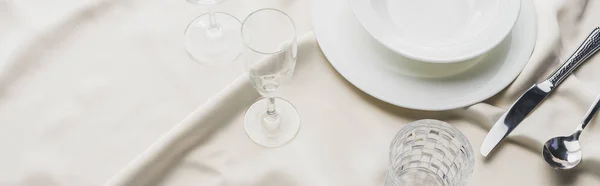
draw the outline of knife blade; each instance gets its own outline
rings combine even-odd
[[[542,82],[534,85],[530,88],[513,103],[509,108],[499,119],[490,130],[483,142],[480,151],[481,154],[485,157],[507,136],[557,87],[567,77],[582,63],[597,52],[600,48],[600,27],[596,27],[572,55],[555,71],[545,80]]]

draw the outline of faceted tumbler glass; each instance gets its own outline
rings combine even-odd
[[[442,121],[428,119],[413,122],[399,131],[393,140],[390,146],[390,165],[386,177],[385,186],[464,186],[473,171],[474,165],[474,157],[472,148],[464,135],[450,124]]]

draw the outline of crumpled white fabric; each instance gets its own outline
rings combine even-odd
[[[216,67],[201,66],[189,59],[182,46],[183,28],[196,16],[206,12],[204,8],[193,6],[182,0],[92,0],[84,1],[0,0],[0,163],[0,185],[46,186],[89,185],[262,185],[381,185],[387,162],[388,145],[394,133],[408,122],[424,118],[434,118],[449,122],[465,133],[476,151],[494,121],[524,90],[553,71],[599,23],[600,2],[589,0],[535,1],[538,15],[538,41],[530,62],[517,79],[504,91],[483,103],[447,112],[421,112],[396,107],[377,100],[359,91],[337,74],[322,55],[310,31],[309,1],[291,0],[229,0],[217,8],[242,18],[257,8],[271,7],[284,10],[292,16],[302,37],[297,68],[293,81],[286,85],[283,96],[298,108],[302,121],[300,133],[293,142],[281,148],[265,149],[253,144],[243,133],[241,116],[248,105],[258,97],[243,74],[243,64],[236,62]],[[599,57],[594,57],[584,64],[545,101],[488,160],[476,155],[477,165],[468,185],[600,185],[600,150],[592,144],[599,136],[597,118],[582,135],[585,161],[576,170],[567,172],[555,171],[547,167],[540,155],[541,143],[553,136],[571,133],[599,91],[600,77],[595,71],[600,67]]]

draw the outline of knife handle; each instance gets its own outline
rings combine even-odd
[[[586,39],[572,55],[555,71],[549,76],[547,80],[555,87],[557,86],[567,77],[582,63],[597,52],[600,48],[600,27],[596,27],[590,34]]]

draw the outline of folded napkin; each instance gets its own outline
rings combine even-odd
[[[109,181],[105,185],[203,185],[207,186],[246,185],[266,186],[341,185],[349,186],[382,185],[388,161],[388,146],[395,133],[409,122],[425,118],[444,120],[459,128],[469,139],[476,152],[476,167],[468,185],[600,185],[600,148],[592,144],[600,135],[600,121],[594,119],[581,138],[585,161],[574,171],[556,171],[548,167],[541,156],[542,143],[553,136],[568,134],[574,130],[595,97],[599,92],[600,78],[593,69],[600,69],[600,57],[593,57],[570,77],[532,114],[528,117],[492,155],[486,159],[478,155],[479,148],[487,132],[504,111],[529,87],[547,76],[571,53],[596,25],[600,19],[600,14],[589,10],[600,8],[600,1],[552,1],[535,0],[538,17],[538,34],[536,47],[530,61],[521,74],[508,88],[487,101],[465,108],[442,112],[416,111],[397,107],[378,100],[358,90],[340,76],[327,61],[321,52],[313,35],[309,33],[301,37],[296,71],[292,81],[282,87],[282,96],[296,106],[301,117],[301,126],[299,134],[291,143],[279,148],[264,148],[255,144],[245,136],[243,125],[243,114],[246,108],[259,97],[244,74],[177,125]]]

